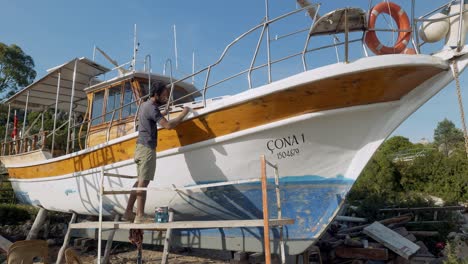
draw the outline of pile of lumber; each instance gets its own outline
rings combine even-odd
[[[328,231],[321,239],[317,245],[320,249],[321,255],[321,262],[326,263],[348,263],[353,259],[352,263],[364,263],[368,262],[375,263],[409,264],[430,263],[436,262],[441,259],[431,253],[423,242],[417,240],[421,237],[438,235],[437,231],[408,231],[404,226],[411,221],[413,216],[409,214],[396,217],[386,219],[369,224],[362,224],[366,220],[361,218],[337,219],[343,221],[358,222],[358,226],[348,227],[342,227],[336,222],[332,224]]]

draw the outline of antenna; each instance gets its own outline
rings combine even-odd
[[[173,27],[174,37],[174,42],[175,58],[176,70],[178,70],[178,58],[177,43],[177,39],[176,26],[174,23]]]
[[[132,64],[132,68],[134,72],[136,69],[136,59],[139,43],[137,43],[137,26],[138,25],[134,24],[134,50]]]

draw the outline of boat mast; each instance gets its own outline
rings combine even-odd
[[[134,45],[133,56],[132,65],[132,69],[135,73],[136,69],[136,60],[138,48],[137,37],[137,26],[138,25],[134,24]]]

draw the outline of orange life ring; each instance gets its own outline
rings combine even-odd
[[[398,5],[392,2],[381,2],[375,6],[371,9],[369,18],[368,27],[370,29],[374,29],[379,14],[384,13],[389,14],[395,21],[397,25],[399,30],[411,30],[411,24],[409,19],[407,15],[402,8]],[[365,41],[366,45],[377,55],[388,54],[393,54],[402,53],[405,49],[409,42],[411,36],[411,32],[399,32],[397,41],[393,47],[383,46],[385,45],[381,44],[377,37],[376,31],[372,30],[366,32]]]

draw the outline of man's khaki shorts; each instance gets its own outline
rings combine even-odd
[[[139,180],[147,180],[152,181],[154,178],[156,167],[156,154],[155,150],[147,147],[141,144],[136,144],[136,147],[134,159],[137,166],[137,174]]]

